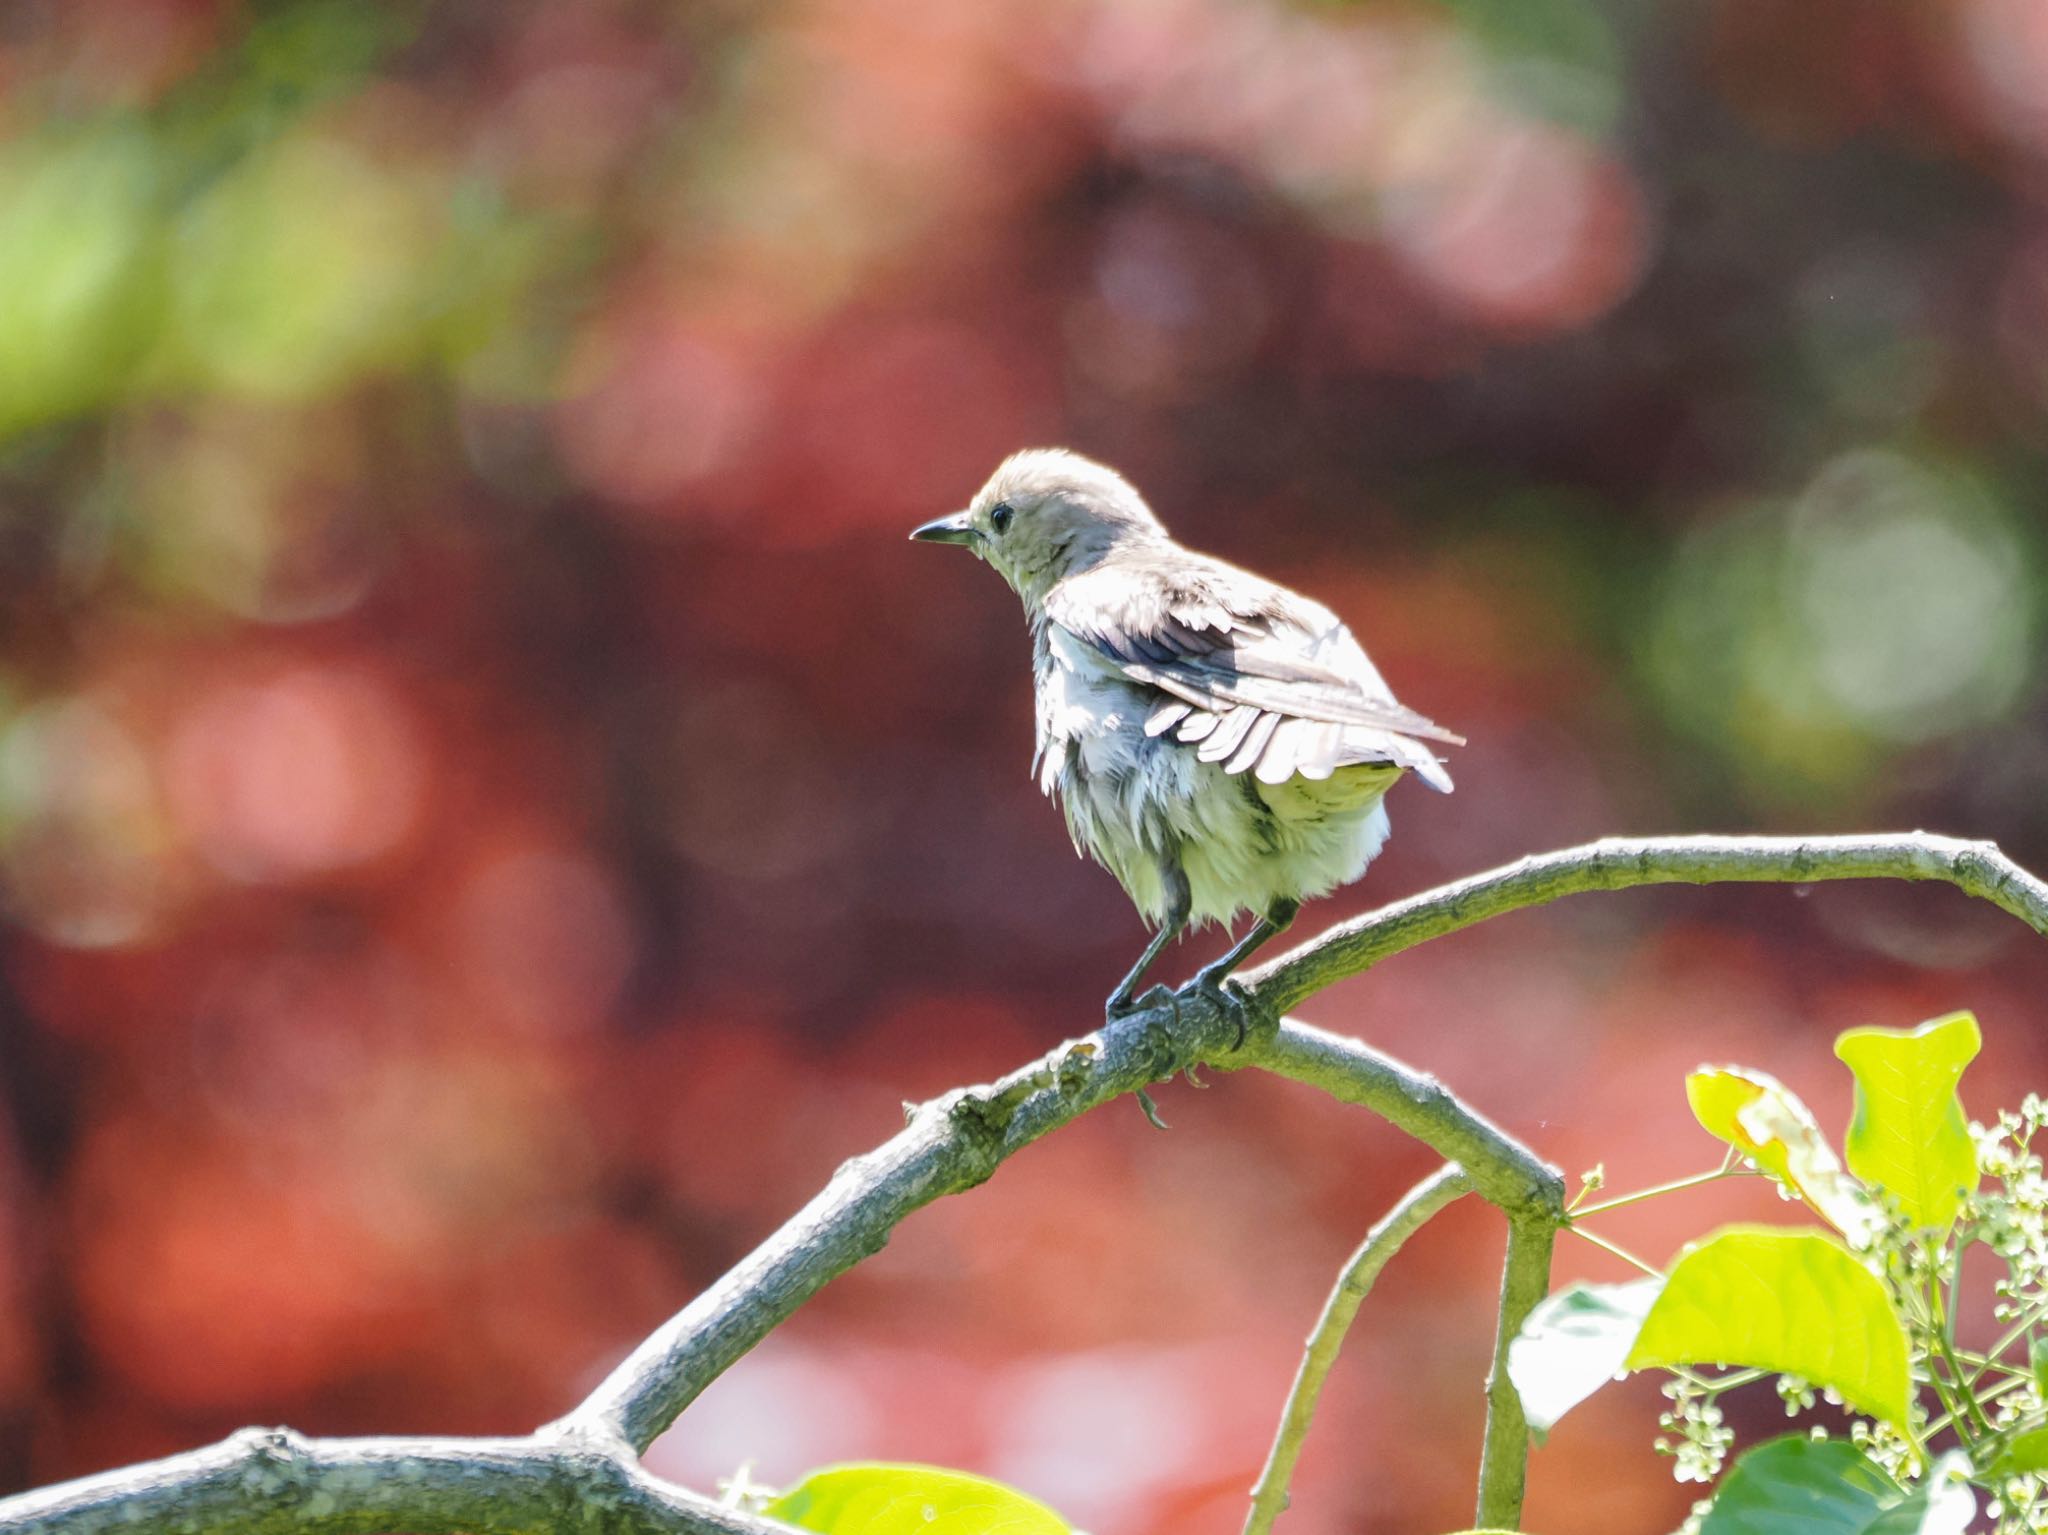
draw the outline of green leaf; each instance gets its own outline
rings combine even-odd
[[[1859,1178],[1892,1193],[1916,1228],[1947,1229],[1966,1194],[1977,1186],[1979,1173],[1975,1150],[1956,1088],[1963,1070],[1979,1051],[1981,1040],[1975,1017],[1964,1011],[1903,1031],[1870,1027],[1850,1030],[1839,1037],[1834,1050],[1856,1078],[1854,1114],[1846,1145],[1849,1165]]]
[[[2002,1474],[2023,1474],[2048,1470],[2048,1427],[2041,1427],[2019,1434],[2010,1441],[1996,1463],[1996,1469]]]
[[[1683,1253],[1673,1266],[1625,1361],[1628,1368],[1701,1364],[1733,1364],[1797,1374],[1819,1386],[1833,1388],[1851,1407],[1893,1424],[1904,1424],[1909,1396],[1906,1336],[1881,1283],[1846,1249],[1823,1232],[1735,1226],[1718,1232]]]
[[[813,1473],[762,1510],[769,1516],[823,1535],[1071,1535],[1070,1526],[1049,1508],[997,1482],[953,1471],[918,1465],[861,1463],[826,1468]]]
[[[1697,1535],[1862,1535],[1903,1493],[1886,1473],[1853,1445],[1843,1440],[1816,1441],[1796,1433],[1764,1443],[1739,1456],[1724,1479]]]
[[[1803,1102],[1774,1078],[1751,1068],[1704,1068],[1687,1076],[1687,1100],[1701,1126],[1801,1197],[1858,1248],[1867,1247],[1881,1226],[1877,1211],[1866,1190],[1846,1172]]]
[[[1790,1435],[1765,1443],[1739,1457],[1723,1482],[1697,1535],[1963,1535],[1976,1512],[1976,1500],[1962,1476],[1961,1456],[1944,1456],[1909,1494],[1855,1446],[1843,1440],[1815,1441],[1804,1435]]]
[[[1532,1312],[1508,1350],[1508,1374],[1520,1397],[1529,1427],[1541,1439],[1565,1413],[1623,1371],[1624,1361],[1663,1282],[1658,1278],[1616,1285],[1575,1284],[1544,1299]]]

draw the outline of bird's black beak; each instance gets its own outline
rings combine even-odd
[[[977,536],[969,511],[962,511],[951,515],[918,526],[910,535],[911,540],[953,544],[968,544]]]

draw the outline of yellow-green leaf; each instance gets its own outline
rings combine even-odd
[[[1916,1228],[1947,1229],[1966,1194],[1976,1187],[1979,1175],[1975,1149],[1956,1089],[1962,1072],[1979,1051],[1981,1040],[1975,1017],[1963,1011],[1904,1031],[1870,1027],[1851,1030],[1838,1037],[1835,1050],[1856,1078],[1854,1115],[1846,1143],[1848,1164],[1860,1179],[1892,1193]]]
[[[1878,1214],[1866,1190],[1845,1171],[1809,1110],[1797,1096],[1768,1074],[1743,1067],[1702,1068],[1686,1078],[1687,1099],[1700,1125],[1796,1193],[1858,1248],[1867,1247],[1879,1228]]]
[[[769,1516],[822,1535],[1071,1535],[1070,1526],[1045,1505],[999,1483],[960,1472],[918,1465],[859,1462],[815,1471],[762,1510]]]
[[[1627,1368],[1727,1363],[1795,1374],[1835,1391],[1853,1408],[1893,1424],[1904,1424],[1909,1394],[1906,1336],[1882,1285],[1847,1248],[1822,1232],[1734,1226],[1712,1235],[1677,1258],[1626,1359]]]

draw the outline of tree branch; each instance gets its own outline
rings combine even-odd
[[[1566,1184],[1558,1171],[1435,1079],[1359,1041],[1285,1018],[1269,1032],[1254,1031],[1240,1055],[1211,1063],[1220,1069],[1255,1066],[1317,1088],[1340,1101],[1364,1107],[1462,1167],[1485,1199],[1503,1209],[1561,1221]]]
[[[1533,857],[1425,892],[1348,921],[1247,973],[1243,983],[1265,1009],[1283,1014],[1314,993],[1408,948],[1488,919],[1581,892],[1673,883],[1760,882],[1796,883],[1875,878],[1943,881],[2002,908],[2040,933],[2048,934],[2048,885],[2010,860],[1994,844],[1919,833],[1797,838],[1705,836],[1607,840]]]
[[[1012,1154],[1105,1101],[1171,1077],[1188,1066],[1230,1053],[1238,1021],[1212,999],[1192,990],[1173,1007],[1163,1005],[1121,1018],[987,1085],[955,1091],[910,1109],[908,1127],[878,1149],[842,1164],[825,1189],[750,1255],[651,1336],[556,1427],[567,1433],[644,1450],[705,1387],[834,1276],[882,1248],[896,1224],[933,1199],[978,1185]]]
[[[400,1528],[412,1535],[554,1535],[573,1530],[602,1529],[612,1535],[790,1535],[785,1524],[739,1513],[652,1476],[631,1459],[540,1435],[505,1439],[419,1438],[309,1439],[283,1429],[246,1429],[212,1447],[22,1495],[0,1503],[0,1528],[12,1535],[363,1535]]]
[[[1252,1494],[1252,1504],[1243,1535],[1266,1535],[1289,1503],[1289,1485],[1327,1377],[1354,1318],[1382,1269],[1409,1237],[1438,1212],[1472,1189],[1471,1181],[1456,1164],[1448,1164],[1408,1192],[1368,1234],[1348,1262],[1309,1338],[1267,1461]]]
[[[1916,833],[1900,836],[1609,841],[1533,858],[1416,896],[1340,926],[1245,977],[1243,1015],[1190,985],[1167,1003],[1121,1019],[985,1086],[959,1090],[915,1108],[899,1136],[842,1166],[825,1189],[742,1263],[661,1328],[561,1422],[525,1440],[306,1440],[282,1431],[248,1430],[215,1447],[0,1502],[0,1535],[91,1535],[128,1531],[260,1535],[276,1531],[469,1530],[484,1535],[530,1535],[597,1522],[627,1535],[732,1535],[778,1529],[651,1478],[634,1459],[707,1385],[828,1281],[884,1245],[892,1228],[924,1203],[982,1182],[1011,1154],[1097,1105],[1198,1064],[1265,1067],[1374,1110],[1463,1167],[1474,1187],[1511,1217],[1500,1326],[1506,1338],[1546,1283],[1550,1240],[1562,1216],[1563,1180],[1536,1155],[1431,1079],[1360,1044],[1278,1016],[1320,988],[1428,939],[1575,892],[1668,882],[1783,881],[1886,877],[1945,880],[2048,933],[2048,887],[1991,846]],[[1481,1509],[1506,1526],[1519,1506],[1526,1441],[1518,1406],[1498,1369],[1492,1383]]]

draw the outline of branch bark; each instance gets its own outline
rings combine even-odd
[[[283,1429],[249,1429],[205,1449],[24,1494],[0,1504],[0,1527],[13,1535],[363,1535],[400,1528],[414,1535],[551,1535],[574,1530],[604,1530],[610,1535],[790,1535],[790,1526],[740,1513],[652,1476],[630,1458],[539,1436],[499,1439],[429,1438],[309,1439]]]
[[[305,1440],[281,1430],[248,1430],[215,1447],[0,1502],[0,1535],[88,1535],[127,1530],[263,1535],[276,1531],[462,1530],[517,1535],[596,1525],[635,1534],[728,1535],[778,1529],[651,1478],[635,1458],[707,1385],[832,1278],[879,1249],[897,1224],[926,1202],[983,1182],[1006,1157],[1097,1105],[1198,1064],[1264,1067],[1374,1110],[1464,1168],[1475,1188],[1511,1218],[1500,1327],[1510,1337],[1519,1306],[1546,1283],[1550,1239],[1562,1217],[1563,1180],[1537,1156],[1434,1081],[1354,1041],[1279,1017],[1314,992],[1423,941],[1573,893],[1657,883],[1891,878],[1945,880],[2048,933],[2048,888],[1992,846],[1917,833],[1877,837],[1669,839],[1603,842],[1536,857],[1413,897],[1350,922],[1248,974],[1242,993],[1246,1018],[1189,985],[1169,1003],[1123,1018],[987,1085],[959,1090],[915,1108],[901,1134],[841,1167],[825,1190],[725,1277],[655,1333],[568,1416],[527,1439]],[[1492,1387],[1481,1505],[1499,1525],[1515,1522],[1527,1441],[1512,1394],[1497,1375]]]
[[[1760,882],[1795,883],[1878,878],[1943,881],[2005,910],[2041,934],[2048,934],[2048,884],[2011,861],[1992,843],[1917,833],[1796,838],[1704,836],[1606,840],[1538,856],[1421,893],[1344,923],[1245,974],[1245,987],[1274,1013],[1284,1013],[1315,992],[1411,947],[1490,918],[1584,892],[1673,883]]]
[[[1477,1528],[1517,1529],[1526,1488],[1529,1432],[1521,1399],[1507,1371],[1510,1346],[1547,1290],[1557,1223],[1524,1215],[1510,1215],[1494,1354],[1487,1382],[1488,1409],[1481,1461],[1476,1519]]]

